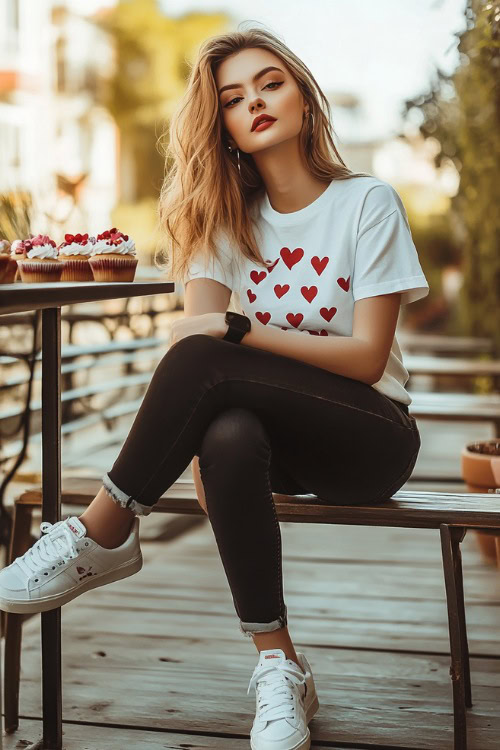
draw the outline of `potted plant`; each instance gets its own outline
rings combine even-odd
[[[468,492],[484,493],[493,492],[500,493],[500,438],[483,440],[467,444],[462,450],[461,457],[461,465],[462,477],[466,483]],[[476,534],[483,558],[488,562],[496,562],[500,568],[500,531],[488,530],[477,530]]]

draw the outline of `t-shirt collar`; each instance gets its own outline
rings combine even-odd
[[[303,208],[293,212],[287,213],[282,213],[275,210],[271,205],[268,195],[266,190],[263,196],[260,210],[261,216],[271,224],[283,226],[290,226],[302,223],[318,213],[331,199],[334,188],[337,180],[333,179],[323,193],[311,203]]]

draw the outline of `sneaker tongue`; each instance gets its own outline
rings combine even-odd
[[[65,522],[75,537],[78,539],[82,538],[86,536],[87,530],[83,523],[79,519],[77,516],[67,518]]]
[[[267,666],[285,662],[287,661],[285,653],[282,649],[277,648],[273,649],[264,650],[260,651],[259,662],[259,666],[263,665]]]

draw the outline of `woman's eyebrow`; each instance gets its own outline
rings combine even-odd
[[[268,72],[274,70],[284,73],[281,69],[275,66],[268,66],[253,76],[253,83]],[[233,83],[235,84],[224,85],[219,91],[219,95],[225,90],[237,88],[242,87],[243,84],[239,83]]]

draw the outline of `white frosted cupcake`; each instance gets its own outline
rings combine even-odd
[[[61,281],[93,281],[94,279],[91,267],[89,261],[96,238],[89,238],[89,233],[72,235],[70,234],[65,234],[65,241],[58,246],[59,257],[63,264],[63,269],[61,277]]]
[[[18,260],[18,265],[22,281],[35,283],[60,281],[63,266],[58,256],[58,252],[56,244],[51,238],[46,235],[37,235],[34,237],[23,241],[25,257]]]
[[[95,281],[108,282],[120,281],[119,282],[134,281],[135,273],[138,262],[134,241],[115,228],[113,228],[98,235],[96,242],[93,246],[89,263],[91,267]]]

